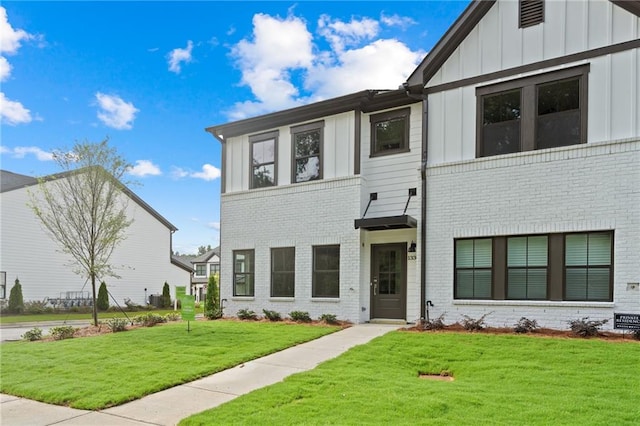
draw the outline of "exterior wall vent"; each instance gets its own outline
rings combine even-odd
[[[519,27],[524,28],[536,25],[544,21],[544,0],[519,0]]]

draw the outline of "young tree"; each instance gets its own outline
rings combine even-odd
[[[53,159],[64,172],[39,179],[38,191],[30,192],[30,206],[41,222],[44,228],[59,245],[62,252],[70,255],[74,272],[87,278],[91,282],[93,305],[93,322],[97,327],[96,280],[108,276],[119,278],[109,261],[114,250],[126,237],[126,230],[133,221],[128,218],[126,212],[129,198],[125,195],[126,185],[132,183],[123,181],[124,174],[132,167],[115,149],[110,147],[107,139],[99,143],[79,142],[69,151],[56,150],[53,154]]]
[[[97,299],[97,306],[98,310],[104,311],[108,310],[109,306],[109,302],[107,289],[106,284],[103,280],[99,288]]]
[[[171,306],[170,288],[168,283],[166,281],[163,286],[162,297],[163,295],[162,303],[163,308],[167,308]]]
[[[16,278],[14,285],[11,290],[9,298],[8,307],[9,312],[16,313],[22,313],[24,309],[23,297],[21,285],[18,278]]]
[[[211,319],[216,319],[221,317],[222,313],[219,304],[219,291],[217,282],[216,275],[210,275],[207,287],[207,290],[205,298],[205,309],[204,313],[206,318]]]

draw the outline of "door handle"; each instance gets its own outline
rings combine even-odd
[[[374,278],[372,283],[373,289],[373,294],[374,296],[377,295],[378,287],[378,283],[377,278]]]

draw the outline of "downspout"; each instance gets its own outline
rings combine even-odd
[[[421,253],[420,260],[420,299],[421,297],[420,310],[421,320],[425,320],[426,314],[426,232],[427,191],[426,172],[428,157],[428,94],[422,93],[419,95],[411,93],[409,85],[406,81],[403,85],[407,96],[413,99],[417,99],[422,101],[422,135],[421,158],[420,172],[421,176],[421,228],[420,235],[421,239],[420,248]]]

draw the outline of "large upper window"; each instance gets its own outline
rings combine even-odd
[[[254,250],[238,250],[233,252],[233,296],[254,296]]]
[[[295,247],[287,247],[285,248],[271,248],[271,297],[294,297],[295,293]]]
[[[318,122],[291,128],[292,140],[293,165],[292,180],[293,183],[304,182],[322,179],[322,162],[323,130],[324,122]]]
[[[586,143],[586,130],[587,74],[590,66],[586,65],[479,88],[476,91],[478,102],[477,156],[481,157]]]
[[[612,301],[613,293],[613,232],[608,231],[580,233],[513,236],[498,236],[490,238],[455,240],[455,263],[454,296],[457,299],[531,300],[578,301]]]
[[[312,290],[312,297],[316,297],[339,298],[339,287],[340,245],[330,245],[328,246],[313,246],[313,267]]]
[[[196,264],[195,267],[195,275],[198,276],[206,276],[206,264]]]
[[[399,110],[391,111],[371,116],[370,120],[371,126],[371,156],[377,156],[409,151],[409,124],[410,108],[406,108]]]
[[[276,185],[277,179],[277,169],[276,165],[278,132],[272,132],[250,137],[251,155],[251,188],[261,188]]]

